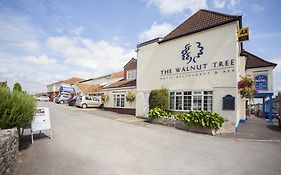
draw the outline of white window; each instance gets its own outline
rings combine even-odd
[[[212,91],[184,91],[182,92],[170,92],[170,110],[179,111],[198,110],[212,111]]]
[[[125,94],[114,94],[113,103],[114,101],[114,107],[125,107]]]
[[[127,79],[129,80],[133,80],[137,78],[137,69],[132,69],[134,70],[128,70],[127,73]]]

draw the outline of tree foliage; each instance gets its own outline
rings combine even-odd
[[[16,91],[10,92],[5,88],[1,87],[0,88],[0,128],[5,129],[16,127],[19,129],[22,128],[29,127],[33,119],[33,117],[35,113],[35,108],[36,104],[33,98],[30,96],[24,93]]]
[[[22,92],[22,88],[20,84],[19,83],[15,83],[13,87],[13,91],[16,92]]]

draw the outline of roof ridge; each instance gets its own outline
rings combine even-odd
[[[246,52],[248,54],[258,58],[263,61],[270,64],[273,64],[278,65],[275,63],[273,63],[266,60],[260,57],[249,52],[245,50],[242,52]]]
[[[195,13],[176,27],[163,38],[164,39],[160,41],[157,43],[161,43],[188,35],[206,30],[229,23],[243,19],[242,18],[242,16],[231,15],[213,11],[204,9],[200,9]]]
[[[220,15],[232,17],[240,17],[243,15],[232,15],[224,13],[211,10],[207,9],[201,9],[198,11],[202,11],[214,13]]]

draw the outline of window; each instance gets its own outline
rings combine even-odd
[[[212,111],[212,91],[185,91],[181,92],[170,92],[170,110],[180,111],[195,110],[199,110]]]
[[[137,69],[132,69],[134,70],[128,70],[127,73],[127,79],[129,80],[133,80],[137,78]]]
[[[114,94],[113,103],[114,101],[114,107],[124,107],[125,105],[125,94]]]

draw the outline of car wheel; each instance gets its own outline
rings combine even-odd
[[[87,104],[82,104],[82,108],[84,109],[87,108]]]
[[[58,103],[63,104],[64,102],[62,100]]]
[[[280,128],[281,126],[281,117],[278,121]]]

